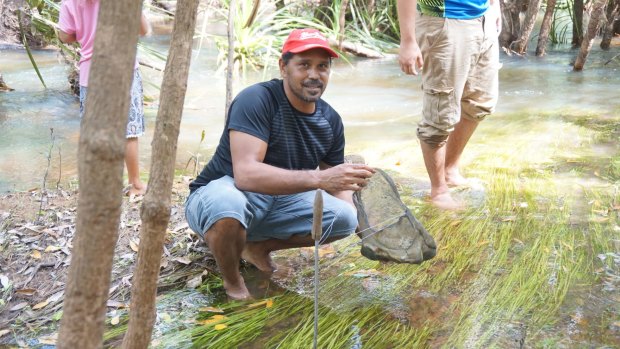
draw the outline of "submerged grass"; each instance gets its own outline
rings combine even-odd
[[[587,304],[593,291],[606,288],[617,291],[614,277],[620,268],[614,258],[620,249],[619,194],[620,153],[597,153],[593,148],[616,139],[620,132],[611,120],[565,115],[506,115],[500,123],[480,126],[481,139],[472,151],[475,155],[464,169],[479,176],[484,184],[481,194],[472,189],[454,193],[467,200],[476,199],[469,210],[459,214],[438,212],[430,208],[409,186],[400,184],[404,199],[435,238],[439,249],[435,258],[421,265],[403,265],[370,261],[360,256],[357,238],[353,237],[332,244],[333,251],[321,258],[319,348],[391,348],[458,347],[487,348],[512,346],[527,343],[536,348],[560,343],[554,334],[564,331],[562,314],[570,313],[572,304]],[[296,249],[278,253],[296,266],[295,276],[278,281],[290,291],[254,306],[247,304],[222,304],[224,317],[198,316],[198,323],[174,336],[191,336],[191,347],[244,348],[311,348],[313,335],[312,260]],[[613,329],[619,315],[617,310],[605,309],[603,304],[591,314],[592,328],[602,333],[591,334],[587,339],[602,347],[618,345],[617,334]],[[503,137],[511,129],[519,129],[508,145]],[[175,343],[174,338],[164,335],[157,343]],[[569,338],[567,342],[579,346],[579,338]],[[392,169],[396,175],[407,168]],[[385,149],[386,154],[403,150]]]

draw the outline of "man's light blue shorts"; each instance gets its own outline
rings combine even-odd
[[[289,195],[270,195],[240,191],[235,187],[233,178],[226,176],[213,181],[191,193],[185,204],[185,214],[190,228],[204,238],[205,234],[215,222],[223,218],[233,218],[237,220],[245,227],[247,234],[246,241],[261,241],[274,238],[285,240],[294,235],[308,235],[311,231],[315,191],[311,191]],[[324,204],[323,219],[323,237],[343,237],[354,232],[358,224],[355,210],[351,205],[324,192],[323,197]]]

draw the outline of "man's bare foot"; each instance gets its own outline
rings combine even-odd
[[[224,279],[224,287],[229,298],[233,300],[243,300],[252,299],[251,295],[248,290],[243,279],[243,277],[239,276],[240,280],[234,283],[230,283]]]
[[[272,260],[269,252],[266,251],[256,244],[249,242],[246,243],[241,255],[241,258],[245,260],[255,266],[260,270],[264,272],[270,273],[274,272],[277,268],[276,264]]]
[[[450,187],[468,186],[470,183],[468,179],[461,175],[459,171],[458,170],[454,171],[448,171],[446,168],[446,174],[445,176],[446,184]]]
[[[453,199],[449,192],[445,192],[431,197],[431,201],[432,205],[442,210],[460,211],[464,209],[464,206],[460,203]]]

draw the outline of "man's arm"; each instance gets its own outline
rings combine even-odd
[[[367,183],[374,170],[367,165],[359,164],[344,164],[328,168],[324,170],[291,170],[283,169],[263,163],[267,149],[267,143],[256,137],[242,132],[230,130],[230,143],[233,169],[235,184],[240,190],[257,192],[272,195],[281,195],[297,193],[321,188],[329,193],[335,193],[348,190],[358,190]]]
[[[423,65],[423,58],[418,44],[416,40],[415,29],[415,20],[417,12],[416,8],[417,4],[417,0],[397,0],[397,8],[400,30],[401,42],[400,40],[399,62],[402,71],[409,75],[418,75],[418,69],[421,69]]]

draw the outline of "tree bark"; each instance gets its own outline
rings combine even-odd
[[[583,24],[584,4],[584,0],[574,0],[573,7],[573,31],[572,44],[574,48],[578,47],[582,44],[583,38]]]
[[[136,349],[147,348],[150,344],[155,315],[155,305],[160,264],[166,232],[170,217],[171,195],[174,176],[174,168],[179,131],[187,85],[192,49],[192,43],[199,0],[178,0],[170,49],[161,88],[161,100],[156,122],[153,144],[150,174],[148,189],[141,208],[141,216],[140,243],[137,262],[133,279],[129,326],[122,345],[123,349]]]
[[[71,264],[69,268],[58,345],[58,349],[88,349],[101,347],[114,250],[118,234],[122,200],[122,180],[124,152],[126,140],[125,134],[130,98],[130,91],[136,54],[142,0],[126,1],[101,1],[97,24],[92,67],[90,74],[89,92],[81,125],[78,154],[78,167],[80,184],[76,227]]]
[[[500,0],[501,11],[502,15],[502,30],[499,37],[500,47],[509,47],[512,42],[516,41],[521,31],[520,13],[523,11],[524,4],[526,4],[525,0]]]
[[[619,14],[620,10],[620,0],[610,0],[607,6],[606,17],[607,22],[604,27],[602,39],[600,46],[602,50],[609,50],[612,38],[614,34],[614,23]]]
[[[536,56],[541,57],[546,54],[546,48],[551,27],[553,17],[555,10],[556,0],[547,0],[546,9],[544,17],[542,22],[537,45],[536,52]]]
[[[580,71],[582,70],[590,50],[593,44],[593,41],[600,27],[600,20],[603,15],[605,6],[607,0],[596,0],[596,2],[594,3],[587,31],[583,41],[578,55],[574,65],[574,71]]]
[[[339,50],[342,50],[342,44],[344,40],[345,28],[346,25],[345,18],[349,0],[341,0],[340,6],[339,21],[338,46]]]
[[[535,24],[542,0],[530,0],[523,24],[521,30],[519,37],[516,41],[512,43],[510,48],[519,54],[524,55],[526,52],[530,36]]]
[[[236,15],[237,0],[230,0],[229,4],[228,21],[227,25],[228,45],[227,69],[226,76],[226,92],[225,115],[225,121],[229,120],[228,119],[228,112],[232,101],[233,89],[233,76],[235,56],[235,46],[234,19]]]

